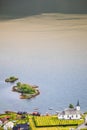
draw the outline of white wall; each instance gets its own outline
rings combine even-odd
[[[81,115],[80,114],[76,115],[76,114],[72,116],[73,115],[66,116],[68,115],[64,115],[64,116],[59,114],[58,117],[58,119],[80,119],[81,117]]]

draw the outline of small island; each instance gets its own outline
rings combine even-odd
[[[6,79],[5,78],[5,82],[11,82],[12,83],[18,80],[19,79],[13,76],[12,76],[10,77]]]
[[[29,99],[34,97],[40,94],[39,89],[38,91],[38,86],[31,85],[27,84],[24,84],[20,82],[19,82],[15,85],[17,86],[13,86],[12,91],[21,93],[20,98],[23,99]]]

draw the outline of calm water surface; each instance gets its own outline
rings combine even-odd
[[[87,31],[87,15],[70,15],[52,14],[50,15],[45,15],[35,16],[23,19],[14,20],[6,21],[1,21],[0,24],[0,113],[6,110],[21,111],[25,111],[29,112],[34,111],[34,108],[38,108],[40,112],[45,113],[49,111],[48,109],[51,107],[53,108],[52,112],[60,111],[67,107],[71,103],[75,105],[78,99],[79,99],[82,111],[87,111],[87,35],[86,37]],[[23,100],[19,99],[19,94],[11,91],[14,84],[6,83],[3,81],[8,77],[13,75],[17,76],[21,82],[36,85],[38,85],[40,90],[40,95],[32,99],[28,100]]]

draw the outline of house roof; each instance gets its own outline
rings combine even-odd
[[[78,114],[76,115],[80,114],[80,111],[78,111],[74,108],[70,108],[66,109],[66,110],[61,112],[60,115],[73,115]]]
[[[17,124],[17,126],[15,126],[14,125],[13,130],[18,130],[18,128],[24,129],[25,130],[29,130],[29,126],[26,122],[25,124]]]

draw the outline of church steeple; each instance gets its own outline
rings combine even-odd
[[[80,111],[80,107],[79,100],[77,101],[76,110]]]
[[[77,102],[77,106],[81,106],[79,104],[79,99]]]

